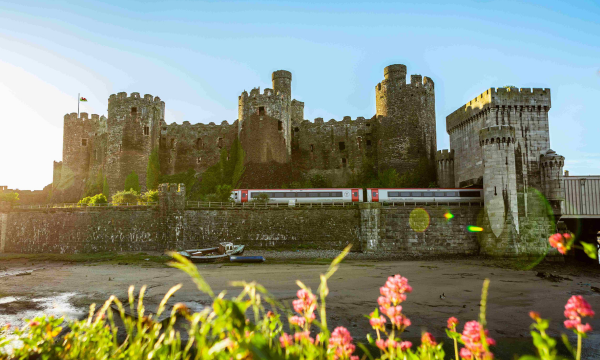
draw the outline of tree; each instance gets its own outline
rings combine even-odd
[[[130,191],[130,190],[134,191],[137,193],[141,192],[140,191],[140,187],[138,175],[133,170],[127,177],[125,181],[125,191]]]
[[[158,154],[158,150],[156,147],[151,153],[148,160],[147,170],[146,177],[146,186],[148,190],[156,190],[160,182],[160,163]]]
[[[112,198],[112,202],[114,205],[125,204],[133,205],[137,204],[139,200],[139,193],[133,190],[128,190],[130,191],[121,191],[116,193]]]
[[[86,188],[84,193],[84,197],[89,197],[93,196],[97,194],[103,193],[103,186],[104,178],[103,173],[101,168],[96,175],[94,181],[91,181],[91,175],[90,177],[90,181],[86,184]]]

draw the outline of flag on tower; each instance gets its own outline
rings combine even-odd
[[[87,102],[87,99],[85,97],[81,97],[80,100],[80,102]]]

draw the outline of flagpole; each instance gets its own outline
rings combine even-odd
[[[78,99],[77,97],[78,101],[78,116],[77,116],[79,119],[79,104],[80,100],[79,102],[80,98],[80,93],[78,93]]]

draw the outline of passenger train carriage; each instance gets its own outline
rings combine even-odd
[[[367,188],[367,202],[460,202],[483,201],[483,196],[482,189],[436,189],[432,188],[428,189],[411,189],[407,188],[399,189],[383,189]]]
[[[269,196],[269,203],[284,203],[289,204],[290,200],[296,203],[332,203],[355,202],[363,202],[363,190],[358,188],[353,189],[349,188],[335,188],[330,189],[237,189],[232,191],[232,199],[237,203],[245,203],[259,198],[259,195],[265,193]]]

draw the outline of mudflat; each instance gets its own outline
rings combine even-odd
[[[403,312],[413,321],[403,338],[418,340],[422,331],[429,331],[440,340],[445,340],[446,320],[453,315],[460,320],[459,331],[465,322],[478,319],[483,279],[490,279],[487,319],[490,336],[498,341],[498,347],[505,343],[504,358],[512,358],[511,353],[529,351],[531,318],[527,314],[532,310],[538,311],[544,318],[551,318],[550,336],[571,332],[562,327],[564,306],[571,295],[583,295],[596,312],[600,315],[600,268],[590,264],[542,263],[528,270],[529,264],[481,258],[468,258],[449,260],[345,260],[329,282],[330,293],[327,299],[327,315],[330,328],[346,326],[356,340],[366,342],[365,335],[371,331],[368,321],[365,317],[375,309],[380,288],[389,276],[399,274],[407,278],[413,290],[403,304]],[[209,296],[199,292],[186,274],[156,261],[112,262],[72,262],[29,259],[0,258],[0,324],[8,322],[19,326],[21,317],[44,313],[63,314],[71,318],[85,317],[90,303],[103,303],[112,293],[126,302],[128,286],[134,285],[137,291],[146,284],[145,304],[150,311],[157,306],[169,288],[179,283],[184,284],[169,303],[184,302],[195,311],[211,304]],[[228,297],[239,294],[239,289],[229,284],[235,280],[255,281],[266,287],[275,298],[290,307],[298,288],[295,281],[300,280],[315,291],[319,284],[319,276],[328,269],[328,260],[299,260],[289,259],[256,264],[198,264],[199,271],[216,293],[226,291]],[[586,341],[584,357],[592,359],[600,356],[600,316],[587,320],[595,330]]]

